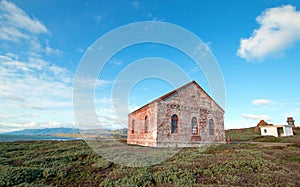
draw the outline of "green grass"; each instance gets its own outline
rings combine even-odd
[[[260,132],[255,132],[253,128],[246,128],[244,129],[234,129],[226,130],[226,141],[230,136],[231,141],[237,142],[244,141],[251,141],[256,138],[259,137],[260,137]]]
[[[300,156],[296,157],[289,157],[285,158],[285,160],[293,162],[297,162],[300,163]]]
[[[293,128],[294,136],[283,137],[263,136],[260,135],[260,132],[256,132],[255,133],[254,128],[246,128],[244,129],[234,129],[226,130],[226,141],[230,136],[231,141],[236,142],[250,141],[263,142],[275,142],[290,143],[294,143],[296,147],[297,146],[300,146],[300,128]]]
[[[261,142],[283,142],[283,137],[266,136],[259,136],[261,137],[257,137],[253,139],[254,141]]]
[[[206,149],[192,148],[184,148],[176,155],[163,163],[152,166],[144,167],[127,167],[109,162],[98,155],[83,141],[34,141],[26,142],[0,143],[0,186],[72,186],[200,186],[204,185],[249,186],[300,186],[300,148],[296,146],[276,147],[268,147],[264,148],[258,145],[245,144],[227,145],[212,145]]]

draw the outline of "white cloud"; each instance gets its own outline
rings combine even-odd
[[[9,132],[16,131],[24,129],[35,129],[50,128],[67,127],[73,128],[77,128],[74,124],[74,123],[67,122],[69,123],[63,123],[55,121],[46,122],[42,122],[28,121],[30,122],[20,123],[0,123],[0,133],[4,133]]]
[[[129,106],[129,111],[132,112],[140,108],[140,107],[134,104],[130,105]]]
[[[100,103],[111,104],[112,103],[112,99],[110,98],[104,97],[102,97],[98,99],[95,99],[95,102]]]
[[[197,56],[200,60],[201,59],[205,56],[207,56],[210,52],[209,44],[210,46],[211,44],[211,42],[207,42],[209,43],[202,43],[197,46],[194,50],[194,52]]]
[[[30,114],[24,114],[20,117],[29,118],[38,118],[41,116],[37,113],[32,113]]]
[[[160,17],[156,15],[154,15],[150,13],[148,14],[147,15],[146,19],[152,21],[163,21],[161,22],[165,21],[165,19]]]
[[[15,117],[15,115],[0,115],[0,118],[1,120],[6,119],[11,119]]]
[[[13,41],[25,38],[27,39],[30,37],[26,34],[23,32],[28,33],[38,34],[45,33],[50,33],[47,29],[44,24],[43,24],[39,21],[37,19],[31,18],[21,9],[14,4],[14,3],[4,0],[0,2],[0,13],[1,11],[0,18],[0,38]]]
[[[51,54],[57,55],[61,55],[62,53],[63,52],[59,49],[54,49],[48,46],[46,46],[45,51],[46,54],[49,55],[53,55]]]
[[[4,120],[7,119],[23,118],[38,118],[41,116],[37,113],[32,113],[28,114],[24,114],[17,116],[19,115],[0,115],[0,119]]]
[[[273,120],[267,115],[262,115],[248,114],[242,114],[240,115],[246,119],[257,120]]]
[[[0,25],[0,39],[5,40],[11,41],[14,42],[19,42],[21,38],[22,39],[30,39],[30,36],[27,34],[22,33],[21,31],[15,28],[7,26],[6,27],[1,24]]]
[[[31,127],[51,127],[64,126],[72,124],[74,119],[72,111],[72,103],[73,75],[69,70],[49,62],[45,60],[46,55],[61,55],[63,52],[50,46],[46,37],[50,37],[50,32],[43,23],[31,15],[28,14],[15,4],[5,0],[0,1],[0,43],[4,47],[0,54],[0,116],[1,122],[0,127],[0,131],[7,131],[18,130]]]
[[[239,48],[237,52],[237,55],[249,61],[259,61],[269,56],[276,55],[282,53],[287,49],[294,43],[300,40],[300,12],[296,10],[294,6],[288,5],[277,7],[265,10],[261,15],[256,18],[256,21],[260,24],[260,28],[254,30],[250,38],[245,39],[241,39]]]
[[[73,77],[74,75],[66,69],[57,65],[49,63],[41,58],[40,56],[33,53],[27,60],[21,60],[17,55],[9,53],[11,54],[0,55],[0,117],[2,125],[5,121],[5,128],[12,130],[26,128],[31,122],[35,122],[39,128],[46,127],[49,125],[49,127],[62,126],[66,125],[65,121],[71,121],[70,125],[73,121],[74,117],[72,111]],[[98,89],[113,83],[110,81],[96,79],[96,85]],[[117,121],[109,120],[106,116],[107,113],[101,114],[105,123],[111,125],[117,124]],[[98,100],[101,104],[111,102],[111,99],[103,97]],[[88,84],[95,83],[95,80],[86,80],[86,78],[82,84]],[[113,117],[113,113],[108,115]],[[49,123],[54,121],[58,123]],[[0,129],[3,128],[3,124]]]
[[[138,1],[134,1],[130,4],[133,9],[138,10],[140,7],[140,3]]]
[[[98,118],[101,124],[101,127],[106,128],[116,129],[119,128],[126,128],[127,126],[127,121],[124,125],[121,121],[123,120],[121,116],[118,116],[116,115],[114,110],[110,107],[101,107],[96,110]],[[86,123],[79,128],[85,128],[86,130]],[[100,128],[96,126],[92,128]]]
[[[7,100],[14,101],[18,101],[22,102],[25,101],[23,97],[15,95],[16,94],[9,93],[7,94],[5,93],[0,95]]]
[[[256,106],[264,106],[269,105],[273,102],[271,100],[261,99],[255,99],[257,100],[253,100],[252,103],[253,104]]]
[[[15,55],[9,54],[7,55],[0,55],[0,111],[2,122],[6,121],[7,124],[12,124],[12,128],[15,123],[23,124],[26,127],[25,123],[30,123],[32,118],[39,119],[39,120],[48,121],[49,117],[56,118],[61,118],[62,122],[66,117],[66,111],[71,111],[72,101],[72,83],[73,75],[66,69],[47,62],[42,59],[34,57],[30,57],[27,61],[22,61]],[[71,115],[69,117],[69,121],[73,120]],[[52,114],[58,111],[61,114]],[[15,116],[14,118],[10,118],[9,116]]]
[[[105,86],[110,85],[114,82],[107,80],[100,79],[96,79],[89,77],[77,77],[76,82],[77,87],[79,87],[81,89],[86,88],[90,88],[88,89],[96,87],[99,89],[100,87],[100,89],[104,87]]]
[[[44,24],[37,19],[33,17],[31,17],[14,3],[4,0],[0,2],[0,40],[13,42],[19,46],[25,45],[29,51],[42,52],[48,55],[61,55],[62,51],[58,49],[51,48],[46,40],[42,42],[38,38],[40,34],[45,34],[49,35],[50,33]]]
[[[28,129],[33,129],[37,127],[37,123],[33,121],[30,122],[25,124],[23,124],[23,128]]]
[[[193,68],[192,66],[188,72],[190,74],[195,74],[199,72],[200,71],[201,71],[198,66],[193,66]]]
[[[80,53],[83,53],[84,51],[84,49],[82,48],[77,48],[76,51]]]
[[[289,108],[289,109],[281,114],[281,116],[285,118],[288,117],[295,117],[293,118],[297,117],[300,117],[300,108]],[[298,121],[300,121],[299,119]]]
[[[95,17],[96,23],[99,23],[97,24],[101,23],[102,19],[103,21],[103,17],[100,15],[96,16]]]
[[[114,64],[112,65],[119,66],[123,64],[123,62],[121,60],[114,58],[108,62],[110,63],[108,64]]]

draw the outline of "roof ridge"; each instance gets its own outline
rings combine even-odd
[[[129,114],[134,113],[147,106],[151,104],[160,100],[163,100],[167,98],[177,92],[192,84],[196,85],[201,91],[203,91],[204,94],[212,101],[224,112],[225,112],[223,108],[221,107],[220,106],[216,101],[209,96],[211,95],[208,95],[206,91],[194,80],[193,80],[189,82],[180,87],[173,90],[159,97],[160,98],[155,99],[139,108],[131,112],[131,113]]]

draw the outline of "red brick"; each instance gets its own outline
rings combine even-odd
[[[146,146],[163,147],[190,147],[202,145],[208,143],[225,143],[224,117],[224,111],[200,86],[194,81],[193,81],[159,98],[129,114],[128,117],[128,133],[127,144],[134,144]],[[178,133],[171,133],[171,116],[175,114],[178,116]],[[197,117],[198,132],[197,136],[192,134],[192,126],[191,121],[193,117]],[[213,135],[209,135],[209,119],[213,119],[214,122]],[[149,131],[145,133],[145,117],[147,114],[149,121]],[[132,133],[132,122],[134,119],[135,126],[134,133]]]

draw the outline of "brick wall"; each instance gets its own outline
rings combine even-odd
[[[179,91],[175,94],[165,100],[158,101],[158,115],[157,119],[158,123],[157,132],[158,132],[157,139],[157,146],[174,146],[174,145],[179,147],[184,146],[197,146],[197,143],[201,144],[206,143],[216,142],[225,143],[225,138],[224,123],[223,118],[224,112],[201,90],[194,86],[196,85],[191,84],[191,85]],[[179,117],[179,123],[178,125],[179,129],[178,133],[171,133],[171,116],[175,114]],[[194,135],[192,133],[192,126],[191,122],[193,117],[197,117],[198,134]],[[213,135],[209,135],[208,119],[213,119],[214,122]]]
[[[224,111],[200,88],[194,84],[190,84],[183,88],[163,99],[158,99],[142,108],[128,115],[128,135],[127,144],[135,144],[147,146],[170,147],[176,147],[174,146],[182,147],[197,146],[208,143],[225,143],[224,117]],[[171,133],[171,116],[175,114],[178,116],[178,133]],[[198,134],[192,134],[192,118],[196,116],[198,129]],[[149,132],[145,134],[145,116],[147,115],[149,119]],[[212,136],[209,131],[209,119],[213,120],[213,125]],[[133,119],[135,122],[135,131],[133,134],[131,130]]]
[[[127,143],[130,144],[134,144],[148,146],[156,146],[156,142],[157,130],[156,125],[157,121],[156,112],[156,103],[152,103],[152,104],[146,106],[135,112],[128,115],[128,134]],[[148,132],[145,132],[145,117],[148,116]],[[133,120],[134,122],[134,132],[133,134],[132,126]]]

